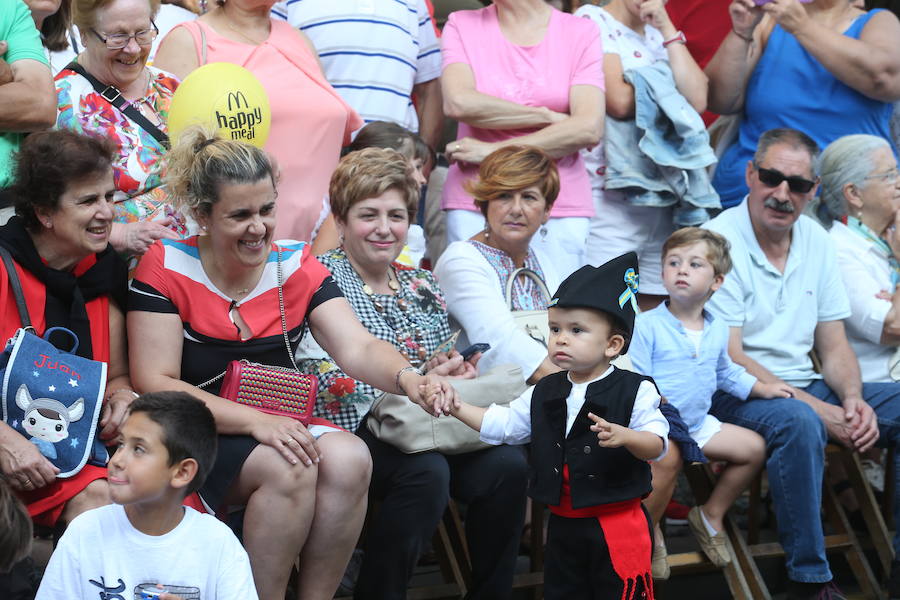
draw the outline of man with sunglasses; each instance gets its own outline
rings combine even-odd
[[[729,239],[734,268],[707,306],[730,325],[729,351],[732,359],[765,383],[784,381],[793,387],[794,398],[739,400],[721,392],[714,396],[712,411],[717,418],[758,431],[766,440],[768,452],[767,466],[781,543],[786,553],[790,598],[816,598],[833,578],[826,558],[820,513],[825,444],[828,437],[860,452],[872,447],[879,438],[879,424],[884,442],[893,446],[900,438],[900,385],[861,383],[859,365],[846,337],[843,322],[851,313],[830,237],[816,222],[801,213],[817,191],[819,180],[816,173],[819,150],[815,142],[803,133],[789,128],[765,131],[745,172],[749,192],[741,204],[727,210],[705,225]],[[821,373],[816,373],[809,353],[814,349],[822,363]]]

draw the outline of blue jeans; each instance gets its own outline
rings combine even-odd
[[[900,443],[900,383],[864,383],[862,390],[863,397],[876,413],[880,436],[876,445],[880,447],[897,447]],[[840,404],[838,397],[822,380],[817,380],[805,389],[808,393],[832,404]],[[895,485],[893,501],[893,512],[895,523],[900,523],[900,485]],[[893,538],[893,547],[896,559],[900,559],[900,527]],[[900,459],[895,464],[894,473],[885,473],[885,479],[892,476],[894,481],[900,484]]]
[[[826,429],[819,417],[807,404],[793,398],[755,399],[744,401],[718,391],[713,397],[711,413],[722,421],[745,427],[758,433],[766,440],[768,479],[777,521],[779,540],[786,553],[786,565],[789,578],[799,582],[826,582],[832,579],[824,548],[824,537],[820,514],[822,482],[824,466],[824,449],[827,439]]]
[[[790,579],[801,582],[824,582],[832,579],[826,556],[820,516],[822,480],[824,465],[824,447],[827,440],[827,433],[823,423],[809,406],[795,399],[754,399],[743,401],[719,391],[713,398],[712,414],[723,421],[746,427],[762,435],[766,441],[768,457],[766,465],[777,522],[779,539],[786,553],[786,566]],[[863,397],[876,412],[880,431],[879,446],[896,446],[900,440],[900,385],[891,383],[863,383]],[[840,405],[839,399],[823,380],[817,380],[805,388],[808,393],[828,403]],[[899,485],[894,500],[894,518],[900,518],[898,495]],[[895,552],[900,551],[900,533],[893,540]]]

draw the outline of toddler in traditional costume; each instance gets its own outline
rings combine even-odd
[[[573,273],[559,286],[548,311],[550,331],[548,351],[551,361],[564,370],[548,376],[507,406],[493,405],[486,409],[461,403],[451,414],[480,432],[482,441],[493,444],[531,444],[529,495],[536,500],[547,504],[551,511],[546,552],[544,589],[546,600],[606,598],[654,598],[650,575],[651,539],[649,520],[640,502],[651,490],[651,472],[647,461],[662,458],[667,448],[668,423],[658,409],[660,396],[651,378],[611,366],[610,361],[627,350],[634,323],[638,277],[636,253],[630,252],[599,267],[585,266]]]

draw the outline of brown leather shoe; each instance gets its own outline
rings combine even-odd
[[[700,507],[693,507],[688,514],[688,524],[701,548],[708,558],[718,567],[723,567],[729,564],[732,559],[727,543],[727,539],[724,531],[719,531],[714,536],[709,534],[702,517]]]

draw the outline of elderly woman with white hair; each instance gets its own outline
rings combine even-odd
[[[880,137],[859,134],[841,137],[826,147],[821,158],[821,182],[822,196],[816,208],[816,213],[823,225],[829,229],[836,248],[839,266],[851,302],[852,314],[846,321],[848,337],[858,357],[863,382],[890,382],[890,361],[900,341],[900,294],[896,290],[900,275],[900,179],[896,160],[888,142]]]

